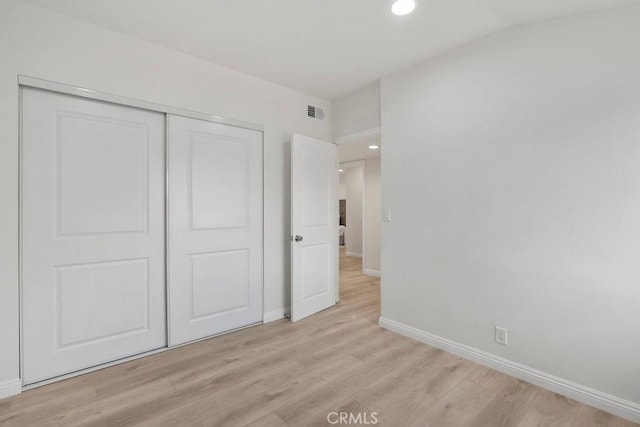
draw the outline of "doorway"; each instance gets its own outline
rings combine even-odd
[[[381,217],[380,183],[381,169],[380,144],[378,140],[367,140],[363,141],[341,144],[338,149],[339,157],[339,203],[341,207],[339,211],[340,219],[345,221],[339,229],[340,246],[341,256],[340,269],[346,263],[352,268],[355,262],[348,262],[352,257],[360,260],[360,272],[372,277],[380,277],[380,239]]]

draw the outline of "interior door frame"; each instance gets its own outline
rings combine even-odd
[[[217,115],[170,106],[81,87],[18,74],[17,79],[19,92],[18,167],[18,288],[19,305],[18,309],[19,317],[19,371],[22,390],[27,390],[97,370],[200,341],[212,337],[206,337],[183,344],[171,347],[167,346],[84,369],[25,386],[24,382],[23,339],[23,272],[22,268],[23,252],[23,208],[22,204],[23,194],[22,164],[23,160],[22,119],[23,103],[22,96],[24,88],[31,88],[98,101],[161,113],[165,115],[165,171],[168,146],[168,139],[166,133],[169,114],[180,116],[262,132],[262,164],[263,168],[262,177],[263,210],[262,221],[262,311],[264,319],[264,304],[265,300],[264,289],[264,255],[265,251],[264,230],[264,177],[264,126],[248,122],[227,118]],[[168,174],[165,173],[165,278],[168,278],[168,253],[167,248],[168,234]],[[167,316],[166,321],[167,335],[169,326],[168,305],[168,287],[165,282],[165,296]],[[227,331],[217,335],[230,332]]]
[[[362,251],[361,255],[362,263],[362,270],[364,271],[366,263],[366,189],[367,191],[366,182],[366,160],[353,160],[355,161],[341,162],[339,163],[339,167],[344,170],[342,174],[346,174],[348,169],[360,169],[362,173],[362,216],[361,220],[362,228],[361,232],[362,238],[361,237]],[[347,213],[349,208],[347,207]],[[346,243],[345,245],[345,251],[346,249]]]

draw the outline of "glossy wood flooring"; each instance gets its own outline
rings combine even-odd
[[[381,426],[630,426],[634,424],[497,372],[377,327],[379,311],[379,280],[362,274],[360,259],[346,257],[341,253],[341,302],[337,306],[295,324],[285,320],[250,328],[31,390],[13,398],[0,400],[0,425],[24,426],[57,425],[117,426],[126,425],[162,426],[331,426],[326,417],[333,412],[348,412],[371,424],[376,419]],[[334,413],[328,420],[340,420]]]

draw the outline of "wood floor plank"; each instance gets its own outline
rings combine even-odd
[[[517,384],[518,379],[481,365],[475,365],[466,379],[492,390],[499,390],[509,386],[513,386]]]
[[[473,368],[473,363],[461,358],[444,352],[445,356],[437,362],[428,366],[424,366],[416,371],[416,375],[412,376],[408,385],[420,390],[436,399],[441,399],[453,389],[459,385],[470,372]]]
[[[436,402],[434,398],[427,395],[412,387],[408,387],[407,384],[415,374],[418,368],[422,364],[423,359],[427,359],[432,356],[431,348],[426,346],[416,352],[412,360],[393,366],[388,374],[376,378],[372,378],[370,383],[362,389],[354,393],[354,397],[359,401],[370,407],[381,409],[385,404],[391,400],[391,403],[396,404],[395,399],[390,399],[391,396],[401,399],[405,399],[410,396],[416,394],[421,394],[432,404]]]
[[[112,425],[127,425],[128,418],[122,414],[128,414],[130,410],[146,403],[156,401],[164,396],[172,394],[175,390],[172,383],[166,378],[161,377],[134,388],[128,388],[102,399],[96,400],[88,404],[75,407],[68,411],[61,411],[55,415],[45,414],[50,419],[51,425],[83,425],[87,426]],[[107,423],[106,419],[113,420]]]
[[[409,390],[404,390],[396,395],[390,395],[377,406],[373,406],[382,425],[391,426],[411,426],[422,427],[423,423],[422,419],[425,413],[436,403],[432,397],[418,391],[407,392]]]
[[[491,400],[495,393],[479,384],[464,380],[453,388],[441,399],[419,418],[418,422],[424,426],[461,426],[468,422],[486,406]]]
[[[12,398],[8,398],[6,399],[0,400],[0,416],[1,414],[9,412],[12,408],[13,399]]]
[[[508,386],[498,392],[489,403],[485,406],[483,410],[473,416],[469,422],[463,425],[471,427],[500,426],[516,426],[522,421],[533,402],[542,389],[522,381],[518,381],[515,385]]]
[[[585,405],[579,405],[578,412],[574,420],[573,425],[575,427],[589,426],[606,427],[628,427],[639,426],[637,424],[589,406]]]
[[[523,427],[532,427],[536,426],[545,427],[571,427],[575,419],[580,408],[577,402],[564,396],[552,392],[547,390],[541,390],[519,425]]]
[[[5,426],[14,426],[43,425],[50,421],[49,414],[64,413],[68,413],[74,409],[95,401],[95,392],[91,389],[81,389],[74,391],[69,391],[65,393],[56,395],[51,393],[46,401],[38,399],[33,405],[27,405],[19,404],[9,412],[0,415],[0,425]]]
[[[253,422],[246,424],[246,427],[287,427],[283,420],[274,413],[270,413],[265,416],[258,419]]]
[[[371,419],[374,411],[379,425],[398,427],[409,426],[563,426],[587,427],[594,426],[628,427],[634,424],[435,348],[427,346],[379,327],[379,279],[362,274],[361,259],[346,257],[342,248],[340,301],[336,306],[296,323],[283,320],[240,330],[38,388],[0,401],[0,426],[42,426],[212,426],[293,427],[330,425],[326,415],[341,412]]]

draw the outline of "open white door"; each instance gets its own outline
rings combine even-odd
[[[292,213],[291,217],[292,229],[291,235],[292,271],[291,302],[291,320],[294,322],[334,305],[336,301],[338,274],[338,202],[337,185],[338,173],[336,148],[334,144],[299,135],[293,135],[292,144],[291,167],[292,188],[291,199]]]

